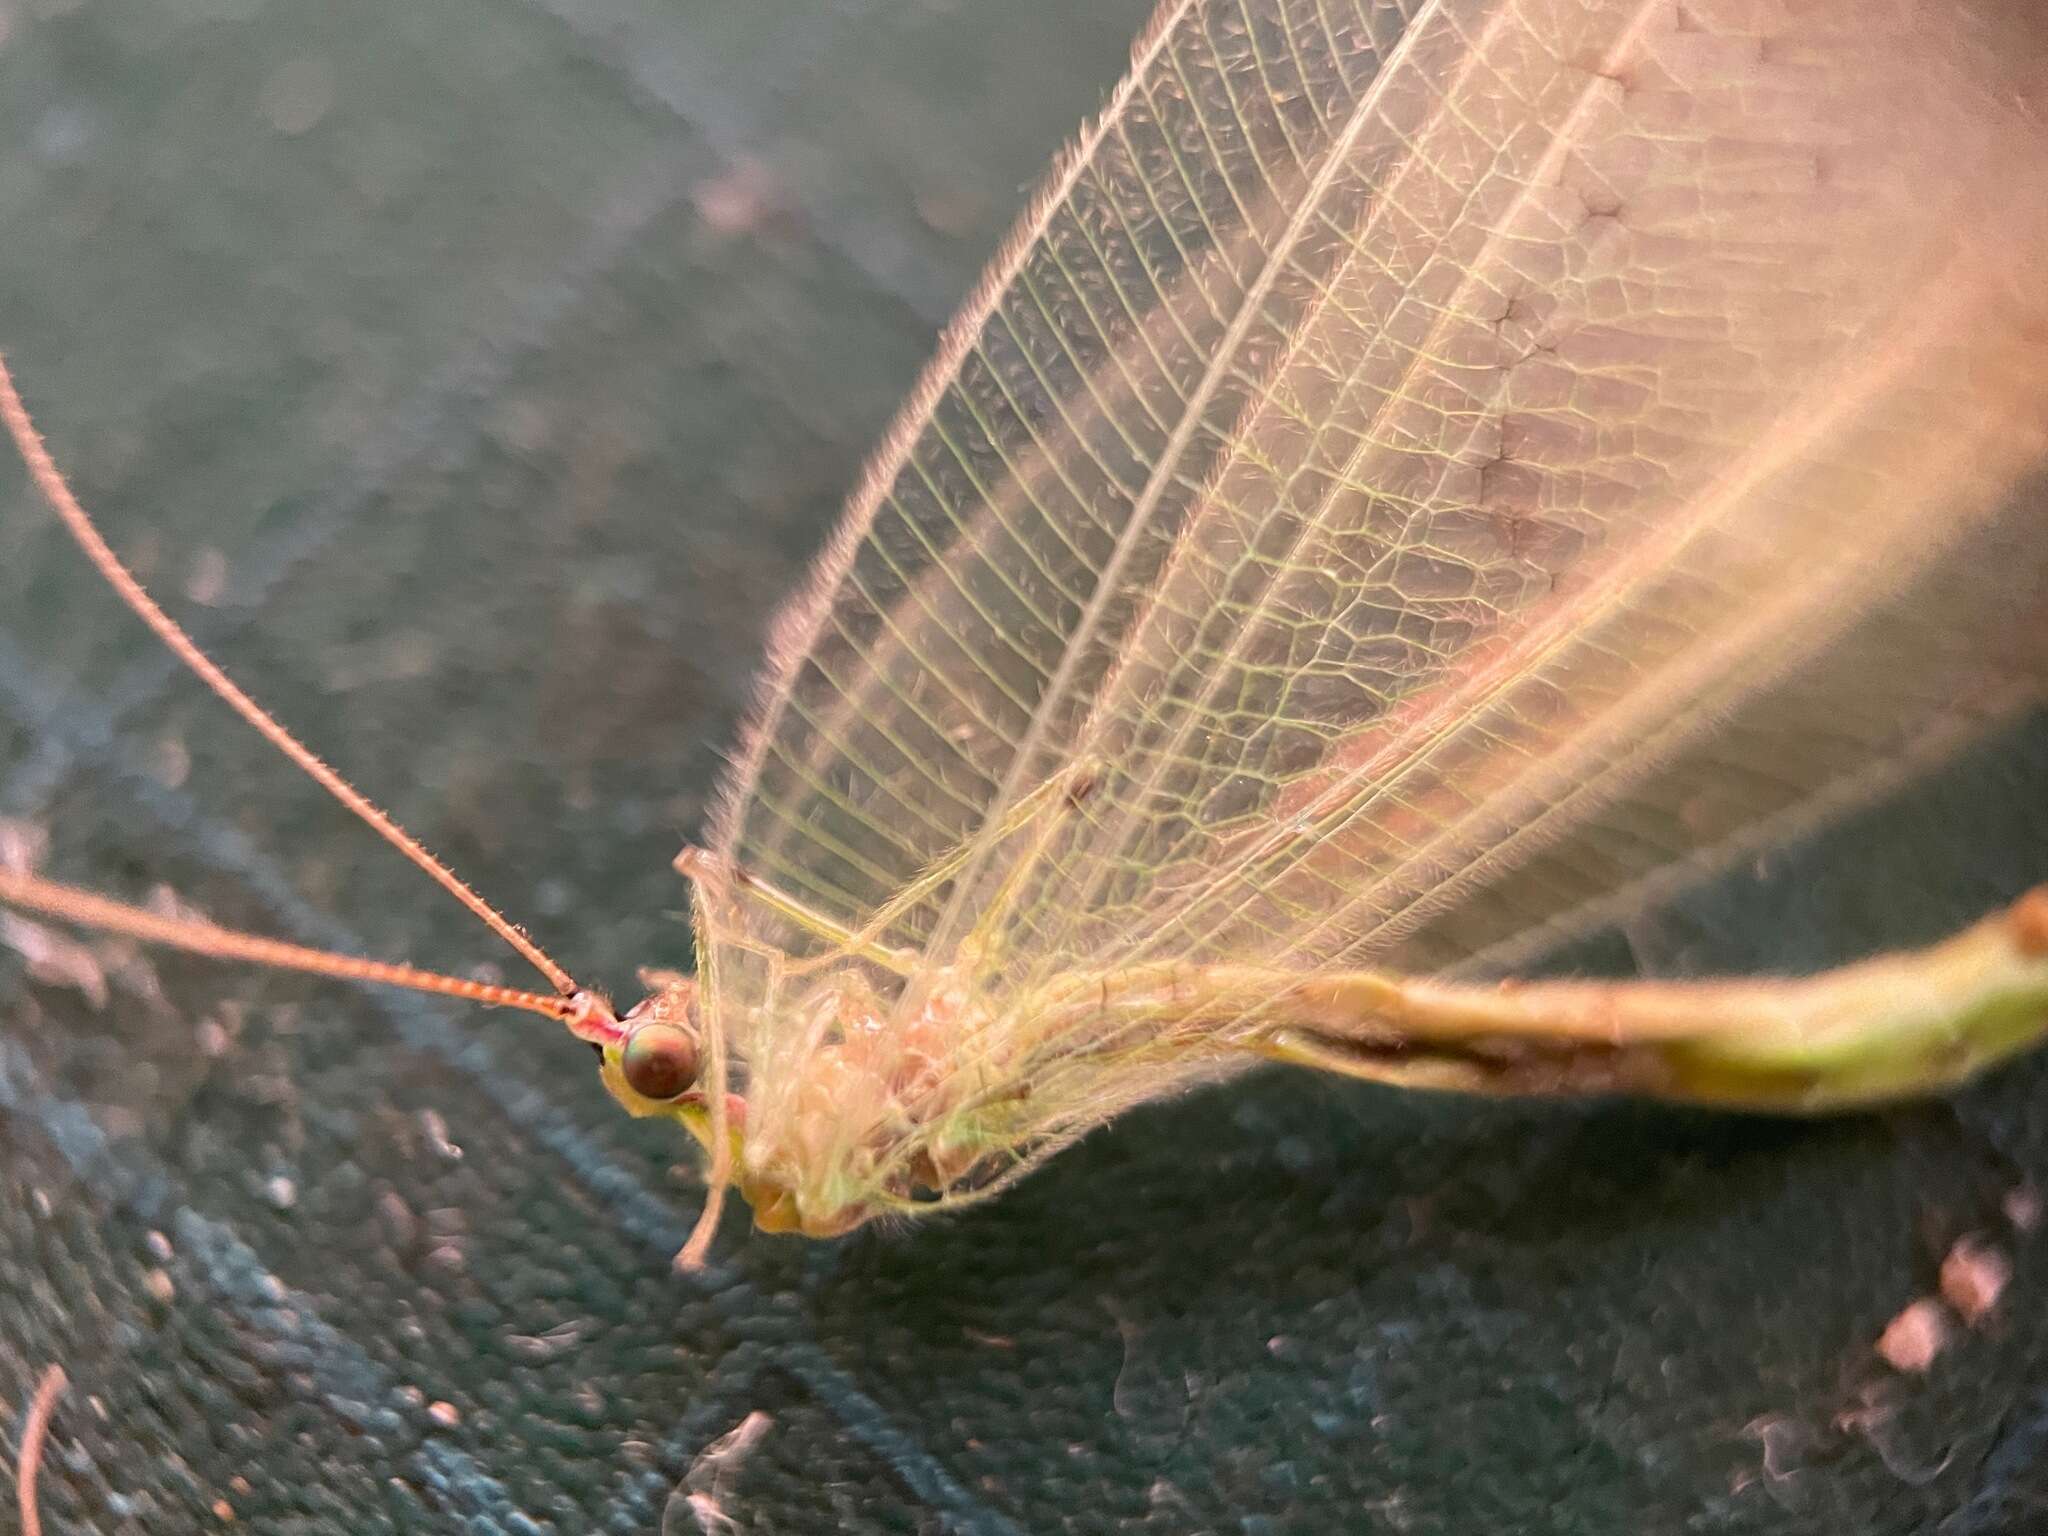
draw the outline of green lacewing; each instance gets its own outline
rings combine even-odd
[[[2048,888],[1936,946],[1807,977],[1685,982],[1513,981],[1545,949],[1857,804],[2048,695],[2048,526],[2016,489],[2048,449],[2048,173],[2040,23],[2019,3],[1430,0],[1404,9],[1300,0],[1169,0],[1135,44],[1131,72],[1047,176],[886,436],[812,579],[776,624],[756,708],[704,841],[676,861],[692,884],[700,966],[622,1013],[573,978],[251,701],[138,586],[71,496],[6,375],[0,403],[39,488],[128,604],[232,707],[535,964],[554,990],[529,992],[290,946],[1,872],[0,901],[172,946],[543,1012],[596,1050],[605,1086],[630,1113],[671,1117],[708,1150],[711,1196],[684,1260],[700,1259],[732,1183],[765,1228],[823,1236],[986,1199],[1126,1108],[1278,1060],[1410,1086],[1482,1093],[1623,1093],[1802,1113],[1939,1090],[2033,1043],[2048,1024]]]

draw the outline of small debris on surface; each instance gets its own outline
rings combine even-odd
[[[1955,1243],[1940,1267],[1939,1286],[1942,1296],[1967,1325],[1974,1327],[1992,1310],[2012,1276],[2011,1261],[1998,1249],[1971,1238],[1965,1238]]]
[[[2008,1191],[2002,1203],[2005,1216],[2015,1229],[2024,1234],[2033,1233],[2040,1224],[2043,1213],[2043,1203],[2039,1192],[2030,1184],[2021,1184]]]
[[[172,1259],[174,1251],[171,1243],[167,1236],[159,1230],[152,1230],[147,1234],[146,1245],[149,1255],[160,1264],[166,1264]]]
[[[266,1180],[264,1187],[264,1197],[277,1211],[291,1210],[297,1203],[297,1191],[295,1183],[288,1177],[278,1175]]]
[[[429,1419],[438,1426],[444,1428],[453,1428],[461,1423],[460,1411],[452,1404],[444,1400],[437,1400],[428,1405],[426,1412]]]
[[[1772,1483],[1782,1482],[1796,1474],[1806,1451],[1810,1448],[1811,1434],[1805,1426],[1785,1414],[1771,1413],[1758,1416],[1744,1427],[1744,1433],[1760,1445],[1763,1476]],[[1737,1485],[1737,1491],[1753,1479],[1744,1472]]]
[[[759,1410],[751,1412],[732,1430],[710,1443],[692,1463],[681,1484],[673,1491],[664,1508],[659,1536],[686,1536],[693,1531],[705,1536],[732,1536],[742,1528],[725,1505],[728,1484],[772,1427],[773,1419]]]
[[[1881,1357],[1897,1371],[1916,1374],[1927,1371],[1948,1341],[1949,1329],[1947,1315],[1940,1302],[1932,1297],[1922,1297],[1910,1303],[1891,1320],[1877,1341],[1876,1348]]]
[[[505,1341],[508,1349],[520,1359],[535,1363],[543,1363],[568,1352],[579,1343],[586,1325],[585,1320],[577,1319],[559,1325],[540,1334],[509,1334]]]
[[[1896,1407],[1885,1400],[1885,1392],[1874,1383],[1865,1383],[1860,1405],[1838,1414],[1833,1424],[1837,1430],[1858,1435],[1872,1448],[1891,1474],[1910,1487],[1926,1487],[1951,1466],[1956,1451],[1953,1444],[1936,1460],[1914,1459],[1910,1436],[1902,1431]]]
[[[153,1268],[145,1272],[143,1279],[144,1290],[157,1302],[168,1306],[175,1298],[176,1293],[175,1284],[168,1272],[161,1268]]]
[[[443,1117],[435,1110],[427,1109],[420,1112],[419,1122],[427,1141],[436,1154],[448,1161],[459,1161],[463,1154],[461,1148],[450,1140],[447,1125]]]
[[[73,988],[81,993],[96,1012],[106,1006],[109,996],[109,985],[101,962],[89,947],[50,928],[7,911],[0,911],[0,943],[16,951],[24,960],[29,976],[40,984]]]
[[[46,851],[48,840],[47,830],[38,824],[18,819],[0,817],[0,868],[15,874],[29,874],[34,872]]]
[[[737,1471],[771,1429],[774,1421],[767,1413],[757,1410],[750,1413],[732,1430],[709,1445],[692,1464],[692,1473],[728,1474]]]
[[[691,1492],[672,1499],[663,1516],[662,1536],[678,1536],[683,1528],[679,1523],[671,1524],[680,1509],[687,1510],[697,1529],[706,1536],[737,1536],[741,1528],[711,1494],[699,1492]]]

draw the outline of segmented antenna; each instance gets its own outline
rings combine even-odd
[[[557,992],[568,998],[581,990],[575,980],[530,938],[442,864],[427,849],[304,745],[235,683],[152,598],[103,537],[62,476],[25,407],[4,358],[0,356],[0,413],[37,489],[100,574],[125,603],[200,680],[278,750],[371,829],[444,888],[546,977]]]
[[[545,994],[320,949],[222,927],[200,919],[169,916],[28,874],[0,868],[0,903],[94,930],[123,934],[147,942],[213,958],[453,997],[485,1006],[519,1008],[563,1022],[576,1036],[600,1044],[615,1042],[621,1034],[608,1002],[595,993]]]
[[[22,1536],[42,1536],[37,1495],[37,1481],[45,1442],[58,1400],[66,1389],[69,1381],[61,1365],[53,1364],[46,1369],[36,1389],[23,1423],[18,1453],[17,1504]]]

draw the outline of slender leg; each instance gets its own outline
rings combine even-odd
[[[675,857],[674,867],[717,905],[726,903],[736,888],[807,933],[823,938],[833,949],[829,955],[807,962],[786,963],[786,974],[800,974],[823,963],[854,956],[875,962],[900,975],[909,975],[916,962],[915,952],[879,944],[873,936],[881,930],[872,922],[856,933],[728,859],[700,848],[686,847]]]
[[[880,942],[891,926],[966,864],[975,847],[971,841],[960,844],[932,864],[886,902],[858,929],[849,929],[730,860],[697,848],[685,848],[675,861],[676,870],[707,889],[738,888],[801,929],[824,940],[833,947],[828,954],[788,963],[785,974],[800,975],[854,956],[872,961],[899,975],[908,976],[918,967],[919,952]],[[1041,828],[1038,846],[1042,847],[1059,821],[1044,814],[1051,807],[1076,804],[1092,783],[1094,766],[1083,762],[1024,797],[1005,817],[996,836],[1006,838],[1037,821]],[[1012,887],[1007,882],[976,932],[989,927],[990,917],[1003,913]],[[1028,857],[1015,862],[1019,871],[1029,864]]]
[[[1027,878],[1037,869],[1037,859],[1065,823],[1063,812],[1077,812],[1098,786],[1102,770],[1098,760],[1083,758],[1021,800],[1005,823],[1002,834],[1006,837],[1032,825],[1031,845],[1009,861],[1008,872],[963,942],[963,950],[985,961],[1000,955],[1002,927]]]

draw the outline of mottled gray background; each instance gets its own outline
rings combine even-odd
[[[584,1053],[536,1021],[113,950],[105,1005],[0,962],[0,1431],[51,1360],[72,1373],[43,1477],[51,1531],[266,1531],[656,1532],[677,1487],[709,1494],[748,1531],[2027,1531],[2048,1517],[2048,1239],[2011,1230],[2000,1201],[2048,1167],[2043,1065],[2022,1064],[1951,1102],[1807,1127],[1624,1106],[1471,1106],[1283,1074],[1132,1117],[994,1206],[930,1229],[821,1247],[727,1230],[709,1277],[669,1273],[699,1190],[674,1136],[615,1114]],[[245,681],[588,979],[629,992],[634,965],[688,963],[670,855],[695,825],[771,611],[1040,163],[1112,82],[1143,0],[0,0],[0,338],[82,494],[133,561]],[[0,815],[49,830],[51,871],[132,896],[167,881],[228,922],[458,968],[496,955],[457,910],[273,760],[100,592],[9,466],[0,470]],[[1941,932],[2048,872],[2048,723],[2035,719],[1911,796],[1571,956],[1608,969],[1808,964]],[[1871,1340],[1971,1230],[2011,1252],[2017,1275],[1998,1315],[1919,1380],[1889,1374]],[[774,1425],[736,1473],[687,1479],[703,1447],[758,1410]]]

